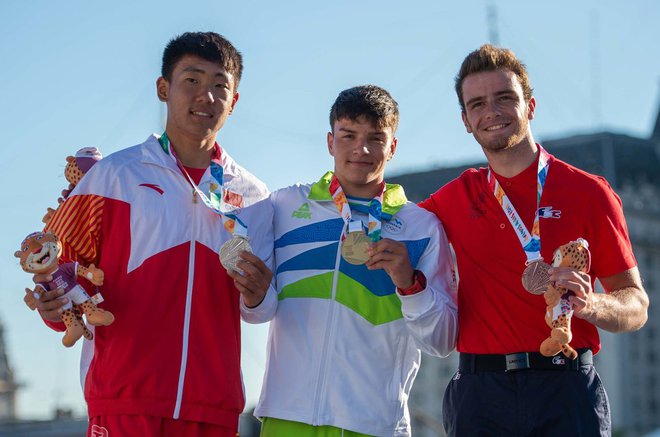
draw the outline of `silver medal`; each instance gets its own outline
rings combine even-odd
[[[233,270],[243,275],[243,271],[237,267],[238,260],[241,260],[240,255],[242,251],[253,253],[250,243],[246,237],[234,235],[231,239],[224,243],[220,249],[219,253],[220,261],[224,268],[228,271]]]

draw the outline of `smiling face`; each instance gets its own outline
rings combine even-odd
[[[462,114],[464,124],[468,133],[472,133],[477,141],[486,152],[496,152],[513,148],[519,144],[528,142],[534,144],[528,122],[534,118],[535,100],[532,96],[529,101],[525,101],[522,87],[516,75],[508,69],[499,69],[492,71],[487,71],[471,74],[465,78],[462,84],[462,91],[465,110]]]
[[[378,195],[383,180],[386,163],[394,156],[397,141],[391,127],[378,128],[371,122],[362,117],[355,121],[345,118],[334,121],[333,132],[327,133],[328,150],[334,158],[334,170],[343,190],[350,196],[364,198],[372,198]]]
[[[35,233],[28,235],[21,245],[21,250],[16,252],[14,256],[20,259],[20,263],[23,270],[29,273],[49,273],[57,269],[59,258],[62,248],[58,238],[54,234],[50,233],[35,232]]]
[[[239,95],[235,90],[234,78],[218,63],[212,62],[193,55],[186,55],[177,62],[172,71],[171,80],[160,77],[157,82],[157,90],[159,99],[167,104],[168,109],[166,130],[171,137],[182,138],[192,141],[200,141],[214,139],[236,104]]]

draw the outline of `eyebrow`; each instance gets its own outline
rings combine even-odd
[[[193,66],[188,66],[190,67],[186,67],[181,71],[185,72],[189,72],[201,74],[206,74],[208,73],[204,70]],[[219,77],[221,78],[228,79],[226,73],[222,73],[218,72],[220,73],[215,73],[214,77]]]
[[[504,95],[515,95],[515,90],[508,89],[506,90],[498,91],[493,94],[497,97]],[[469,100],[465,103],[467,107],[471,104],[485,99],[485,96],[478,96]]]
[[[367,132],[367,135],[372,136],[386,136],[387,132],[380,130],[376,131]],[[353,133],[353,134],[357,133],[357,130],[353,130],[349,128],[343,127],[342,127],[337,130],[339,132]]]
[[[479,96],[471,99],[466,102],[465,103],[466,106],[470,106],[471,104],[476,102],[479,101],[484,100],[484,98],[483,96]]]

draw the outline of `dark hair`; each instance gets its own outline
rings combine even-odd
[[[334,125],[335,121],[345,118],[354,121],[364,118],[374,124],[378,128],[391,127],[394,134],[398,126],[399,117],[398,104],[385,89],[379,87],[374,85],[362,85],[345,90],[340,93],[336,99],[330,111],[330,120],[331,130],[334,129]]]
[[[513,72],[517,76],[523,91],[525,101],[529,101],[532,96],[532,90],[525,65],[519,60],[511,50],[494,46],[490,44],[484,44],[478,49],[472,52],[465,58],[455,79],[455,88],[462,111],[465,112],[465,105],[463,99],[463,94],[462,85],[465,78],[471,74],[487,71],[494,71],[500,69],[507,69]]]
[[[229,41],[219,34],[212,32],[187,32],[170,40],[163,53],[161,74],[167,81],[171,80],[171,75],[177,62],[186,55],[194,55],[211,62],[220,63],[227,73],[231,74],[234,80],[234,92],[237,88],[242,74],[242,55]]]

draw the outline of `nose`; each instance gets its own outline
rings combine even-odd
[[[501,114],[501,110],[497,102],[493,101],[491,102],[487,102],[486,104],[487,116],[488,118],[492,118],[499,117]]]
[[[36,246],[32,252],[30,253],[35,254],[36,254],[40,252],[41,251],[41,247],[40,246]]]
[[[213,103],[215,102],[215,98],[211,89],[207,89],[202,91],[198,97],[198,101],[203,102]]]
[[[369,146],[368,141],[366,138],[356,142],[356,147],[354,148],[354,152],[355,154],[364,155],[369,154]]]

